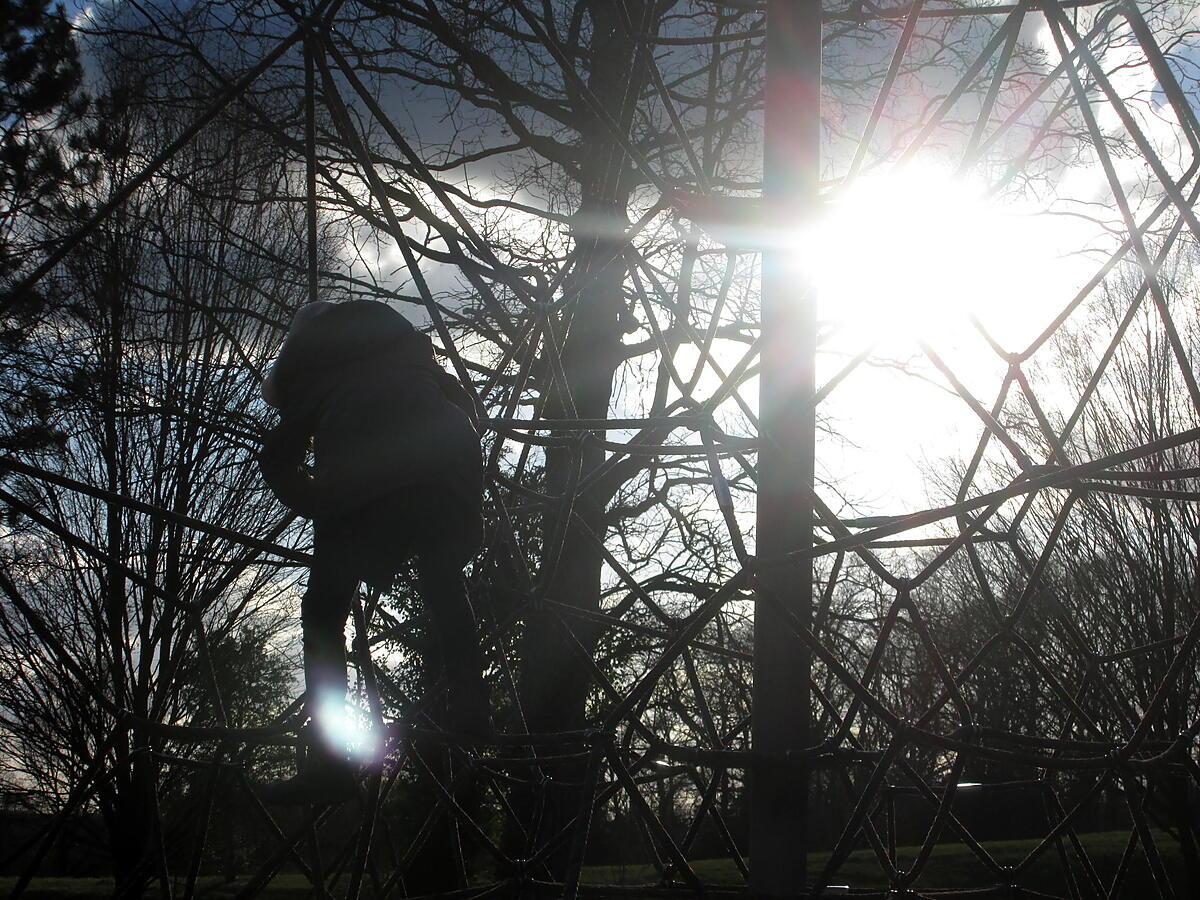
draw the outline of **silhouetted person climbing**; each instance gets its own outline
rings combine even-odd
[[[344,713],[347,685],[344,627],[360,580],[385,590],[408,560],[414,558],[426,613],[432,621],[450,686],[448,728],[481,738],[492,729],[473,612],[462,579],[462,570],[481,544],[482,463],[474,402],[458,380],[438,366],[430,340],[390,306],[370,300],[339,303],[316,302],[298,309],[277,360],[263,383],[264,398],[280,412],[280,422],[264,441],[260,463],[265,480],[285,506],[314,521],[313,561],[301,608],[307,712],[318,740],[310,740],[308,760],[294,779],[264,787],[264,799],[273,802],[333,802],[354,793],[354,772],[328,723]],[[305,464],[311,439],[315,465]]]

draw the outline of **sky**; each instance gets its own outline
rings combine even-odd
[[[1046,185],[1020,196],[987,197],[988,183],[975,177],[957,178],[935,155],[928,163],[862,180],[833,201],[817,243],[819,315],[844,325],[819,362],[819,383],[868,342],[877,342],[880,357],[909,360],[918,377],[898,377],[894,368],[862,367],[831,395],[827,410],[841,439],[826,439],[817,456],[833,481],[852,485],[864,511],[894,514],[950,498],[930,497],[927,474],[944,471],[946,457],[968,458],[981,434],[982,424],[917,350],[918,339],[929,343],[986,408],[990,409],[1008,367],[968,321],[974,314],[1006,352],[1024,351],[1096,272],[1125,235],[1111,191],[1096,154],[1090,148],[1053,174]],[[1164,103],[1155,77],[1136,49],[1106,59],[1106,66],[1129,63],[1111,77],[1120,96],[1138,98],[1135,117],[1172,176],[1181,174],[1193,157],[1180,126]],[[1117,170],[1139,218],[1161,196],[1140,157],[1117,159]],[[1025,369],[1047,408],[1069,408],[1072,400],[1050,376],[1039,380],[1037,362],[1048,363],[1054,347],[1046,345]],[[1050,65],[1060,60],[1043,19],[1033,16],[1022,36],[1047,50]],[[1095,107],[1101,130],[1113,138],[1127,135],[1114,107],[1100,101]]]
[[[984,407],[991,408],[1008,367],[970,321],[973,315],[1006,352],[1024,351],[1108,259],[1125,231],[1097,153],[1088,147],[1041,167],[1043,180],[993,193],[1001,168],[955,173],[953,160],[938,151],[918,154],[909,165],[882,164],[844,188],[831,182],[817,224],[793,235],[794,251],[815,288],[819,319],[833,333],[818,356],[818,385],[870,344],[875,347],[870,361],[847,378],[821,407],[831,430],[818,445],[818,470],[863,514],[899,514],[949,500],[929,483],[947,470],[947,460],[968,458],[982,433],[982,423],[920,352],[920,341],[932,347]],[[1139,46],[1109,48],[1104,62],[1119,95],[1135,99],[1130,109],[1172,177],[1183,172],[1193,155]],[[1114,162],[1138,218],[1161,196],[1139,155],[1123,153]],[[919,109],[951,85],[958,72],[952,68],[896,81],[897,109]],[[1054,349],[1048,343],[1024,369],[1047,408],[1069,410],[1072,399],[1046,370]],[[1021,43],[1052,67],[1061,59],[1044,17],[1031,13],[1021,31]],[[1101,130],[1113,140],[1128,136],[1115,108],[1099,99],[1093,105]],[[726,368],[744,352],[744,344],[717,345]],[[1024,144],[1017,139],[997,145],[999,157],[1013,159]],[[757,409],[757,381],[741,390],[750,408]],[[1000,109],[1024,88],[1020,83],[1004,87]],[[1045,112],[1039,109],[1020,132],[1026,140]],[[836,165],[845,165],[845,148],[830,151]],[[1184,60],[1195,50],[1184,44],[1174,49]],[[1054,97],[1070,83],[1061,78],[1048,96]],[[970,117],[969,99],[953,114]],[[865,52],[891,53],[887,43]]]
[[[870,344],[874,355],[833,392],[821,409],[835,434],[821,441],[818,467],[830,481],[843,485],[861,513],[897,513],[931,504],[926,474],[943,469],[946,458],[968,455],[980,435],[981,424],[919,352],[919,340],[933,346],[982,404],[990,407],[1006,367],[968,320],[974,314],[1007,351],[1023,350],[1091,276],[1114,245],[1113,227],[1120,229],[1105,178],[1094,153],[1085,151],[1057,170],[1034,190],[989,198],[990,181],[974,173],[957,176],[947,158],[922,153],[908,167],[881,166],[845,189],[831,187],[825,198],[826,212],[813,229],[794,235],[795,246],[816,289],[819,317],[833,332],[818,358],[819,384]],[[1191,159],[1177,123],[1165,113],[1155,77],[1134,48],[1126,52],[1129,65],[1112,76],[1121,95],[1140,97],[1139,120],[1174,174]],[[432,144],[444,126],[443,111],[400,90],[385,101],[403,129]],[[926,83],[915,77],[896,82],[897,109],[917,108],[949,84],[954,72],[933,72]],[[1042,16],[1031,14],[1021,30],[1022,45],[1043,51],[1052,66],[1059,57]],[[1155,194],[1144,189],[1146,168],[1138,158],[1118,160],[1122,177],[1142,206]],[[451,288],[459,277],[450,267],[427,263],[424,270],[435,293]],[[402,260],[387,241],[371,268],[386,283]],[[1102,130],[1114,136],[1124,132],[1115,110],[1103,103],[1096,106]],[[489,190],[486,174],[475,171],[471,183],[475,192]],[[756,383],[741,391],[750,406],[756,408]],[[890,54],[886,40],[860,52]],[[718,347],[733,360],[743,347]],[[1190,59],[1196,48],[1175,48],[1182,59]]]

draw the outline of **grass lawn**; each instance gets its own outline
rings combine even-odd
[[[919,889],[986,887],[996,882],[968,848],[960,844],[941,844],[935,849],[922,877],[913,886]],[[46,878],[35,878],[24,896],[30,900],[47,900],[51,898],[98,898],[112,895],[111,878]],[[1082,844],[1107,889],[1129,837],[1124,831],[1081,835]],[[1066,883],[1057,854],[1052,847],[1033,864],[1010,879],[1025,888],[1066,895]],[[872,850],[857,850],[847,859],[831,882],[861,889],[888,887]],[[652,884],[658,881],[653,868],[647,865],[589,866],[584,871],[584,883],[628,885]],[[1124,878],[1121,896],[1133,899],[1155,896],[1146,859],[1138,847]],[[724,885],[741,885],[739,872],[729,859],[696,860],[693,865],[703,882]],[[297,900],[308,895],[310,886],[301,874],[288,872],[277,876],[265,892],[270,900]],[[1033,841],[1003,841],[984,844],[989,853],[1000,865],[1017,866],[1037,844]],[[1177,844],[1168,836],[1155,831],[1155,839],[1174,885],[1182,885],[1183,867]],[[232,897],[244,882],[226,882],[218,877],[201,878],[196,895],[216,900]],[[829,857],[827,852],[810,855],[810,872],[819,873]],[[15,876],[0,878],[0,894],[8,894],[16,882]],[[916,848],[899,848],[902,865],[912,862]],[[1082,880],[1082,871],[1068,849],[1073,871]],[[364,885],[364,897],[370,897],[369,886]]]
[[[938,844],[914,887],[920,889],[985,887],[995,884],[996,880],[970,849],[960,843]],[[1128,832],[1108,832],[1080,835],[1080,841],[1106,889],[1117,869],[1128,838]],[[888,882],[873,851],[865,849],[853,852],[830,882],[859,889],[888,887]],[[1024,887],[1054,893],[1067,893],[1066,882],[1057,852],[1051,847],[1033,863],[1009,880]],[[645,884],[655,882],[654,870],[647,866],[595,866],[585,872],[584,881],[602,884]],[[1123,879],[1122,897],[1137,898],[1155,896],[1148,865],[1139,845]],[[729,859],[694,861],[693,867],[704,882],[725,885],[741,885],[741,874]],[[985,847],[996,862],[1004,866],[1018,866],[1038,843],[1028,840],[985,842]],[[1174,885],[1182,883],[1183,867],[1177,843],[1164,833],[1154,832],[1154,838]],[[821,872],[829,857],[827,851],[809,855],[809,871],[814,876]],[[917,848],[900,847],[898,853],[902,865],[912,864]],[[1084,878],[1082,870],[1068,846],[1068,857],[1078,880]]]

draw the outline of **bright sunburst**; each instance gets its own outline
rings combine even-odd
[[[862,178],[833,197],[811,232],[802,239],[822,318],[863,338],[890,343],[942,337],[963,330],[971,313],[989,320],[999,310],[1007,317],[1031,302],[1061,242],[1031,211],[989,199],[979,186],[935,171],[909,170],[900,174]]]

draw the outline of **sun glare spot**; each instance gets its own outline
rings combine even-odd
[[[970,314],[983,314],[1028,288],[1036,253],[1017,211],[989,201],[978,187],[953,177],[934,173],[908,173],[893,176],[861,178],[833,198],[805,241],[807,267],[817,294],[821,318],[856,335],[885,343],[931,340],[964,330]]]
[[[317,705],[315,723],[323,740],[337,753],[347,753],[354,759],[368,762],[378,758],[382,750],[382,737],[362,711],[348,704],[342,696],[335,692],[321,698]]]

